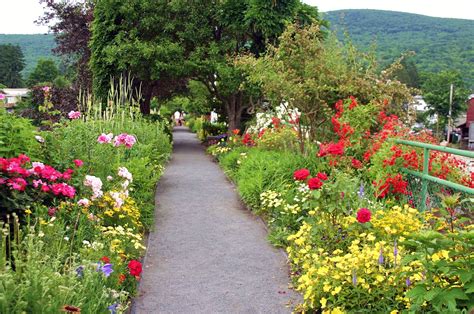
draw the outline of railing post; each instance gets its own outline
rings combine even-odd
[[[420,211],[424,211],[426,210],[426,206],[428,189],[428,181],[426,178],[422,178],[422,182],[421,201]],[[425,175],[429,175],[429,149],[425,147],[424,149],[423,147],[423,174]]]

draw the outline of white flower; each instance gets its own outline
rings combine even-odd
[[[93,196],[91,198],[92,200],[102,197],[103,193],[101,190],[103,184],[100,178],[94,176],[86,175],[85,179],[83,184],[86,186],[91,187],[93,192]]]
[[[69,237],[65,236],[64,239],[64,240],[69,241]]]
[[[109,175],[108,177],[107,175],[107,181],[112,181],[113,179],[113,177]]]
[[[82,242],[85,247],[91,247],[91,245],[89,241],[85,240],[82,241],[84,242]]]
[[[124,200],[120,197],[120,193],[116,192],[110,192],[110,196],[113,198],[115,202],[114,207],[119,208],[124,204]]]
[[[36,135],[35,138],[39,143],[44,143],[45,141],[46,140],[42,137],[38,135]]]
[[[126,167],[119,167],[118,172],[118,176],[119,176],[128,180],[131,182],[132,182],[133,178],[131,173],[130,173]]]

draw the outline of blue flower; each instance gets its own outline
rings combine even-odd
[[[359,198],[363,198],[365,194],[365,191],[363,183],[360,184],[362,185],[360,185],[358,193],[357,193]]]
[[[106,264],[104,264],[100,269],[105,276],[105,277],[109,277],[112,272],[113,272],[112,265],[113,264],[108,263]]]
[[[384,261],[383,251],[381,247],[380,252],[378,260],[379,265],[381,265],[385,262]]]
[[[406,285],[408,288],[411,284],[410,278],[407,278],[406,281]]]
[[[83,277],[84,266],[80,265],[82,266],[77,267],[76,270],[75,270],[78,277]]]
[[[355,287],[357,284],[357,277],[356,272],[357,271],[353,270],[352,282]]]
[[[119,305],[118,303],[115,303],[111,305],[108,307],[108,311],[109,310],[111,314],[115,314],[117,313],[117,309]]]

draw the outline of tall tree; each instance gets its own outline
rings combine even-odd
[[[36,22],[40,24],[49,25],[51,30],[55,35],[57,44],[54,52],[66,58],[68,62],[75,70],[75,79],[74,81],[78,88],[90,89],[92,85],[92,76],[89,68],[90,52],[89,43],[91,35],[90,27],[93,19],[94,0],[39,0],[39,2],[45,6],[45,14]]]
[[[136,80],[136,85],[142,87],[142,112],[149,113],[149,100],[159,92],[172,92],[183,83],[182,79],[194,79],[202,82],[215,99],[219,100],[228,115],[230,129],[239,127],[241,115],[247,106],[252,103],[255,90],[244,85],[246,73],[234,66],[232,58],[236,55],[249,53],[257,57],[265,53],[267,43],[275,43],[287,23],[295,20],[305,23],[313,22],[317,15],[316,9],[301,3],[299,0],[277,0],[191,1],[180,0],[172,1],[131,0],[126,3],[118,0],[104,0],[97,3],[93,28],[91,65],[94,75],[94,87],[103,94],[108,86],[111,76],[130,73]]]
[[[105,97],[110,86],[110,79],[131,75],[135,89],[141,91],[141,111],[145,114],[150,114],[150,102],[152,97],[163,95],[170,96],[175,87],[185,87],[185,82],[181,78],[187,76],[184,57],[185,47],[179,40],[178,34],[182,31],[185,16],[181,16],[183,7],[186,3],[178,1],[171,2],[163,0],[154,1],[148,0],[104,0],[97,2],[94,12],[93,33],[90,46],[92,50],[91,67],[94,77],[94,89],[99,96]]]
[[[429,104],[429,110],[431,114],[437,114],[439,119],[444,122],[449,115],[450,89],[450,85],[453,84],[454,88],[452,110],[452,118],[455,119],[466,107],[466,101],[469,94],[466,84],[459,72],[455,71],[444,71],[437,73],[426,73],[424,79],[422,86],[423,96],[424,100]]]
[[[32,86],[36,84],[44,82],[48,82],[52,83],[56,78],[59,74],[59,71],[54,61],[50,59],[39,59],[35,68],[30,74],[27,82],[28,86]]]
[[[0,46],[0,83],[11,88],[23,87],[23,83],[21,73],[25,65],[24,58],[21,48],[17,45],[5,44]]]

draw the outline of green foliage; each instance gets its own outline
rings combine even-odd
[[[295,169],[304,168],[317,169],[318,165],[318,161],[313,159],[309,159],[301,155],[286,151],[271,151],[256,149],[249,150],[245,148],[238,148],[229,153],[224,155],[220,158],[220,162],[223,167],[235,181],[242,199],[252,208],[258,209],[260,204],[260,194],[264,191],[269,189],[278,190],[284,189],[286,184],[293,181],[292,174]]]
[[[55,63],[52,59],[44,59],[39,59],[37,64],[33,71],[30,74],[27,81],[27,85],[32,86],[41,83],[48,82],[52,83],[59,75],[59,71]]]
[[[24,67],[24,57],[21,49],[19,45],[4,44],[0,44],[0,83],[5,85],[11,88],[17,88],[23,86],[22,78],[20,73]]]
[[[164,125],[143,120],[131,120],[127,119],[122,121],[118,119],[108,120],[73,121],[66,126],[56,129],[52,132],[47,134],[46,141],[48,163],[66,167],[71,164],[74,159],[80,159],[84,161],[89,170],[90,174],[99,177],[105,182],[106,177],[117,172],[118,166],[124,166],[134,175],[132,196],[136,201],[142,212],[143,222],[149,226],[153,219],[155,185],[162,173],[161,165],[167,160],[171,152],[170,140],[164,129]],[[113,147],[112,144],[106,145],[97,143],[97,138],[101,133],[117,135],[123,133],[134,135],[139,143],[129,150],[123,147]]]
[[[40,145],[35,138],[36,131],[35,127],[33,127],[28,119],[18,117],[13,114],[7,113],[4,108],[0,108],[0,157],[4,157],[9,158],[18,156],[20,154],[25,154],[34,158],[40,158]]]
[[[343,31],[347,31],[357,47],[363,50],[368,50],[375,40],[378,58],[382,66],[388,65],[402,53],[413,50],[416,54],[412,59],[420,72],[436,73],[448,70],[456,70],[460,72],[464,81],[470,86],[474,86],[474,69],[464,65],[474,62],[474,34],[472,30],[474,26],[474,21],[470,20],[439,18],[407,13],[375,10],[342,10],[325,13],[324,17],[330,22],[332,29],[338,30],[338,38],[344,39]]]
[[[53,34],[0,34],[0,44],[11,44],[20,46],[23,53],[24,54],[25,66],[22,72],[23,77],[28,77],[29,73],[31,73],[36,65],[39,59],[44,58],[56,60],[58,58],[53,55],[52,49],[56,48],[55,37]]]
[[[454,89],[452,111],[452,118],[454,119],[466,109],[466,102],[469,92],[463,79],[460,73],[455,71],[442,71],[438,73],[427,74],[422,86],[424,100],[429,104],[430,112],[432,114],[437,114],[441,121],[445,120],[449,115],[450,91],[450,85],[454,84]]]

